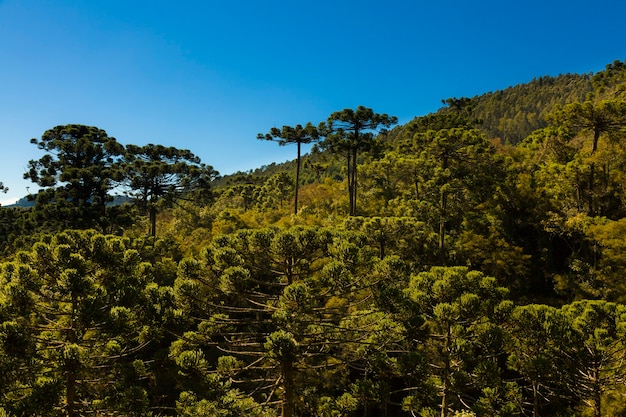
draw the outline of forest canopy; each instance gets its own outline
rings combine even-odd
[[[30,207],[0,208],[0,416],[315,416],[476,416],[620,416],[626,414],[626,151],[626,62],[616,61],[597,74],[544,76],[525,84],[479,96],[444,99],[440,110],[397,126],[397,117],[363,106],[339,110],[323,120],[270,129],[255,138],[294,145],[294,160],[223,177],[189,150],[155,144],[123,144],[100,127],[75,124],[52,127],[30,142],[44,153],[30,162],[24,176],[39,187]],[[312,152],[302,155],[300,144],[313,144]]]

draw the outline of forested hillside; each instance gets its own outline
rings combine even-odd
[[[41,159],[28,161],[25,176],[42,189],[30,197],[33,207],[0,208],[0,415],[17,416],[343,416],[481,416],[626,416],[626,62],[616,61],[597,74],[542,76],[529,83],[471,98],[446,98],[440,110],[398,126],[394,116],[360,106],[335,112],[326,119],[278,129],[260,125],[258,138],[271,146],[293,146],[295,160],[223,177],[189,150],[157,145],[124,145],[100,127],[77,125],[56,126],[30,141],[42,151]],[[310,154],[300,151],[304,144],[314,144]]]
[[[488,137],[501,138],[503,142],[515,144],[519,143],[533,131],[547,126],[546,117],[554,111],[555,107],[575,102],[583,102],[593,91],[592,75],[565,74],[556,77],[544,76],[536,78],[530,82],[480,96],[474,98],[473,103],[472,116],[481,121],[481,129]]]

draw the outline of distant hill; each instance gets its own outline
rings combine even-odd
[[[472,116],[481,121],[480,128],[489,138],[499,138],[506,143],[517,144],[535,130],[547,126],[546,116],[554,110],[555,106],[584,101],[594,90],[591,74],[578,75],[573,73],[554,77],[544,76],[533,79],[529,83],[521,84],[502,90],[488,93],[472,98],[473,107]]]
[[[488,138],[500,138],[504,143],[517,144],[534,131],[547,126],[546,116],[555,110],[555,106],[561,106],[575,102],[613,98],[626,98],[626,62],[615,61],[607,66],[604,70],[597,73],[579,74],[567,74],[555,76],[541,76],[533,79],[529,82],[490,92],[470,98],[471,118],[479,120],[478,128],[483,131]],[[282,163],[273,163],[248,172],[242,172],[220,177],[216,183],[217,187],[226,186],[239,183],[257,183],[276,173],[285,171],[291,173],[295,168],[295,160]],[[339,175],[343,160],[335,166],[327,160],[323,154],[308,154],[303,157],[304,163],[303,182],[314,181],[314,174],[307,168],[307,163],[322,163],[332,172],[330,176]],[[396,126],[386,134],[384,140],[396,147],[405,134],[404,126]],[[449,107],[443,105],[436,113],[450,111]],[[414,120],[428,115],[419,115]],[[385,109],[373,109],[380,112]]]
[[[597,74],[569,74],[554,76],[542,76],[525,83],[463,99],[468,106],[470,118],[479,121],[478,127],[489,139],[500,138],[504,143],[517,144],[534,131],[547,126],[546,117],[558,107],[575,102],[583,102],[588,100],[619,99],[626,99],[626,62],[615,61]],[[394,145],[403,138],[403,126],[398,126],[387,134],[387,141]],[[453,109],[444,104],[435,114],[448,112]],[[415,117],[409,124],[429,115]]]
[[[1,207],[5,207],[8,208],[17,207],[21,207],[25,208],[34,206],[34,201],[30,201],[29,202],[28,197],[23,197],[16,202],[10,205],[5,205]]]
[[[15,203],[10,205],[1,206],[7,208],[14,208],[18,207],[25,208],[33,207],[35,204],[35,202],[28,199],[28,197],[24,197],[20,199]],[[129,197],[121,195],[113,195],[113,201],[107,204],[109,206],[121,205],[122,204],[130,201]]]
[[[555,110],[555,106],[562,106],[570,103],[591,100],[616,99],[617,98],[626,99],[626,61],[616,61],[607,65],[604,70],[594,74],[569,74],[554,76],[542,76],[534,79],[529,82],[493,92],[489,92],[472,98],[472,117],[481,121],[480,128],[490,138],[500,138],[504,143],[517,144],[534,131],[547,126],[546,116]]]

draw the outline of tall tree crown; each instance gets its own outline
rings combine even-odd
[[[376,129],[380,126],[388,127],[396,123],[398,117],[375,113],[371,108],[367,108],[363,106],[358,106],[355,110],[348,108],[333,113],[328,117],[329,128],[334,129],[352,130],[357,129],[361,130]]]
[[[300,144],[307,144],[319,140],[320,136],[320,133],[316,127],[309,121],[304,127],[300,124],[298,124],[294,127],[285,125],[281,129],[274,127],[270,129],[269,133],[264,134],[260,133],[257,135],[257,139],[263,140],[274,141],[278,142],[282,146],[293,143]]]
[[[42,213],[53,207],[57,214],[56,218],[68,226],[87,228],[105,225],[106,204],[114,198],[108,193],[116,187],[121,178],[121,171],[118,164],[124,148],[115,138],[108,136],[105,131],[96,127],[74,124],[55,127],[45,132],[40,139],[32,138],[31,142],[47,153],[37,160],[29,161],[28,170],[23,176],[42,188],[34,197],[37,209]]]

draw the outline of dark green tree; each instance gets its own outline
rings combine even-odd
[[[598,97],[626,98],[626,61],[615,60],[614,62],[606,65],[605,70],[594,74],[592,81],[595,91]]]
[[[150,344],[156,341],[164,318],[170,316],[161,302],[160,285],[156,281],[161,262],[150,262],[150,254],[142,249],[143,243],[96,233],[92,231],[69,231],[49,236],[34,244],[30,251],[20,253],[14,261],[0,264],[0,367],[0,404],[14,415],[75,416],[97,413],[121,413],[125,415],[146,415],[152,394],[148,389],[150,356],[145,354]],[[153,242],[154,254],[158,253],[159,242]]]
[[[518,372],[523,378],[518,383],[524,391],[530,393],[530,406],[525,408],[532,409],[531,416],[538,417],[550,411],[557,412],[559,406],[561,411],[566,411],[565,406],[572,403],[572,393],[564,383],[568,378],[569,358],[566,353],[568,349],[574,342],[571,325],[561,310],[550,306],[539,304],[531,304],[523,306],[515,307],[506,325],[508,334],[508,364],[509,368]]]
[[[283,209],[283,203],[291,197],[293,188],[292,189],[293,178],[285,172],[280,172],[267,179],[258,191],[258,205],[264,209]]]
[[[397,117],[384,114],[373,113],[373,109],[359,106],[354,110],[348,108],[331,114],[326,122],[320,125],[320,130],[326,138],[321,144],[322,148],[328,149],[333,153],[344,156],[347,163],[347,176],[349,199],[349,215],[354,216],[357,212],[357,169],[359,153],[372,150],[376,142],[375,132],[383,132],[387,128],[397,123]]]
[[[244,213],[245,212],[254,207],[258,203],[260,193],[262,186],[254,184],[235,184],[221,191],[217,197],[213,207],[218,209],[233,208],[241,209]]]
[[[570,366],[573,377],[565,381],[570,384],[570,388],[579,395],[583,402],[589,406],[593,413],[593,417],[601,417],[604,413],[603,404],[605,399],[605,395],[613,390],[623,387],[626,382],[626,347],[623,343],[626,339],[626,306],[601,300],[583,300],[567,305],[562,308],[563,313],[568,317],[575,332],[575,339],[569,347],[570,356],[573,360]]]
[[[54,203],[59,207],[69,206],[70,210],[66,215],[73,224],[69,227],[93,227],[104,217],[106,205],[113,198],[108,194],[117,184],[121,177],[118,163],[123,153],[123,147],[114,137],[109,137],[105,131],[96,127],[73,124],[62,126],[57,126],[45,132],[40,139],[32,138],[31,142],[46,153],[40,160],[30,160],[28,170],[24,175],[24,179],[29,179],[42,188],[35,197],[38,206]]]
[[[626,101],[616,100],[607,100],[598,102],[587,101],[582,103],[578,102],[567,105],[555,112],[554,119],[565,124],[576,132],[590,132],[592,136],[592,140],[590,153],[593,154],[598,148],[598,144],[601,137],[606,134],[609,139],[616,139],[622,136],[626,131]]]
[[[282,146],[294,143],[297,145],[296,175],[295,184],[295,193],[294,214],[297,214],[298,210],[298,204],[301,163],[301,145],[310,143],[319,140],[320,136],[318,129],[309,122],[303,127],[299,124],[294,127],[288,126],[283,126],[282,130],[275,127],[271,129],[269,133],[264,134],[260,133],[257,135],[257,139],[276,141]]]
[[[594,250],[594,256],[599,258],[595,264],[593,278],[586,283],[591,289],[588,291],[604,300],[618,302],[624,304],[626,301],[626,282],[622,279],[624,270],[626,270],[626,235],[626,217],[617,221],[613,221],[602,218],[590,225],[587,234],[591,239],[590,245]]]
[[[161,208],[169,206],[175,203],[177,199],[186,198],[197,198],[205,201],[210,198],[211,188],[211,182],[218,174],[212,167],[201,163],[200,159],[189,150],[180,149],[158,145],[149,144],[145,146],[127,145],[124,160],[124,178],[123,185],[126,189],[126,194],[132,198],[141,210],[149,215],[150,229],[150,234],[156,237],[156,226],[157,214]]]
[[[200,318],[197,331],[184,333],[172,346],[171,354],[187,378],[186,384],[196,397],[217,402],[212,393],[203,390],[211,374],[216,374],[256,400],[271,405],[287,417],[303,415],[327,415],[317,412],[326,400],[336,404],[330,408],[337,410],[340,397],[361,399],[365,412],[386,403],[389,391],[384,380],[394,368],[393,354],[388,354],[403,336],[402,329],[392,318],[372,305],[376,277],[371,272],[378,259],[359,233],[297,227],[283,230],[277,229],[245,230],[217,237],[207,249],[204,263],[185,259],[175,286],[179,303],[189,316]],[[353,409],[360,405],[355,399]]]
[[[358,216],[346,219],[344,226],[349,230],[359,231],[367,237],[367,241],[379,254],[379,258],[383,259],[387,256],[392,255],[399,256],[403,262],[410,264],[415,268],[423,268],[436,264],[438,254],[436,250],[438,236],[429,226],[413,217],[364,217]]]
[[[582,103],[578,102],[567,105],[559,109],[551,116],[557,125],[562,125],[571,130],[576,136],[590,134],[591,138],[590,149],[588,153],[588,176],[587,195],[588,215],[599,215],[596,198],[596,166],[597,162],[594,156],[598,150],[600,139],[605,136],[613,143],[626,138],[626,101],[620,100],[606,100],[598,102],[586,101]]]
[[[427,203],[424,207],[436,216],[439,233],[439,249],[442,264],[446,261],[446,248],[445,237],[452,221],[458,226],[462,216],[493,196],[498,177],[503,177],[501,164],[491,143],[477,129],[454,128],[415,134],[406,151],[415,153],[418,159],[416,162],[419,169],[415,173],[419,191],[418,198]]]
[[[425,324],[427,335],[424,346],[431,359],[432,368],[437,378],[440,392],[440,416],[445,417],[452,415],[451,410],[460,410],[472,395],[478,395],[480,388],[489,388],[500,384],[497,357],[503,348],[501,323],[512,307],[512,302],[505,300],[509,292],[504,288],[498,286],[494,278],[486,276],[478,271],[471,271],[464,267],[433,267],[429,271],[425,271],[411,277],[406,293],[426,319]]]
[[[445,106],[436,112],[415,118],[404,126],[403,133],[411,136],[417,133],[425,133],[429,131],[437,131],[445,129],[463,128],[472,129],[480,122],[472,117],[472,112],[475,106],[475,100],[463,97],[464,98],[449,98],[441,101]]]
[[[264,397],[266,401],[281,409],[285,416],[293,417],[300,378],[302,363],[300,348],[313,337],[305,329],[311,312],[305,314],[313,295],[306,285],[313,268],[318,269],[316,262],[324,253],[324,247],[329,244],[330,236],[310,229],[297,229],[285,231],[263,229],[253,231],[245,230],[216,238],[206,251],[204,265],[192,260],[184,260],[175,286],[180,304],[190,315],[201,319],[197,331],[184,334],[171,348],[171,354],[185,375],[190,392],[209,401],[220,401],[211,393],[204,392],[203,385],[214,377],[229,379],[232,384],[258,401]],[[193,358],[208,358],[203,362],[189,359]]]

